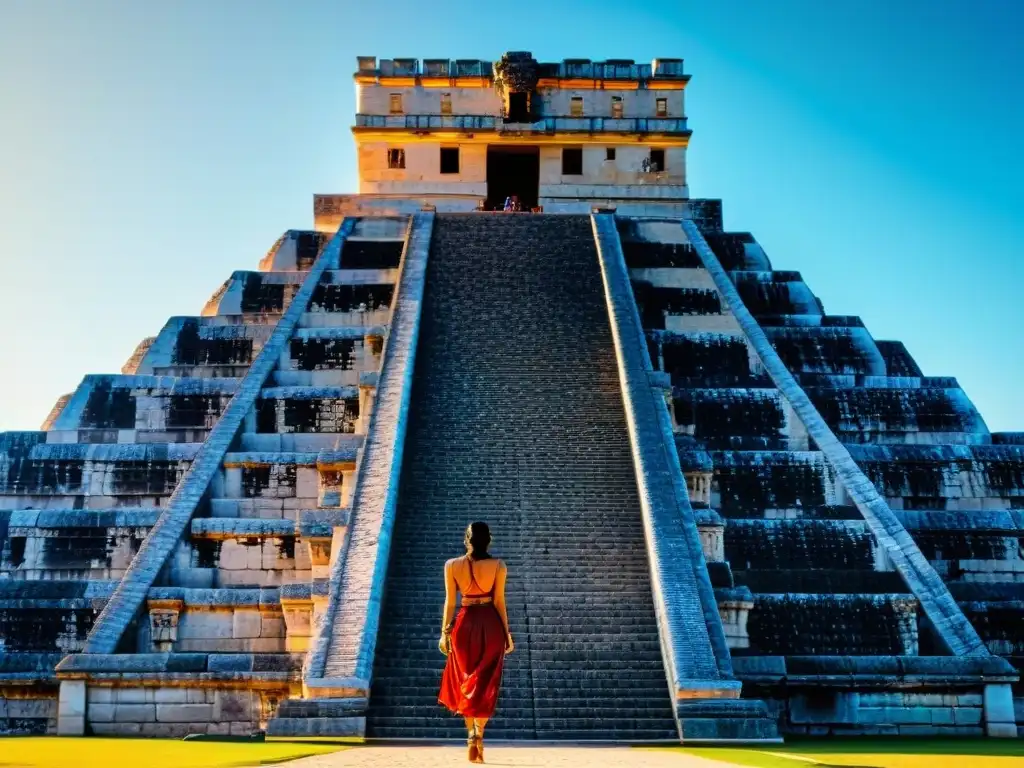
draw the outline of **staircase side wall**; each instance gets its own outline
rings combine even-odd
[[[332,563],[329,597],[305,671],[305,682],[312,696],[367,696],[373,663],[397,500],[426,273],[434,218],[434,213],[417,213],[413,218],[411,234],[404,254],[390,332],[387,339],[375,406],[362,457],[350,528],[344,547]]]
[[[662,392],[652,383],[652,369],[613,216],[601,213],[592,217],[601,266],[640,495],[659,627],[673,699],[739,696],[739,683],[733,679],[731,660],[698,533],[672,437],[669,417]]]
[[[825,455],[882,548],[886,551],[896,569],[919,600],[938,636],[954,656],[988,656],[989,652],[956,603],[945,584],[870,480],[860,469],[845,446],[835,436],[800,385],[789,371],[755,318],[745,306],[733,282],[693,221],[683,220],[683,229],[729,310],[733,314],[749,344],[759,357],[766,371],[788,402],[817,446]]]
[[[110,600],[97,618],[84,647],[86,654],[114,654],[124,633],[138,613],[150,589],[188,526],[196,507],[207,491],[210,482],[221,466],[224,456],[254,404],[268,376],[278,363],[282,349],[292,335],[324,272],[331,264],[337,263],[342,244],[353,224],[344,221],[335,236],[319,256],[307,275],[302,286],[250,368],[225,410],[171,496],[166,507],[123,576]]]

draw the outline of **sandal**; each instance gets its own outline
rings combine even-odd
[[[467,757],[468,761],[472,763],[482,762],[478,743],[479,737],[477,736],[475,726],[469,733],[467,741],[468,752]]]

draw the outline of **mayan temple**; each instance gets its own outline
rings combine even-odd
[[[900,341],[875,340],[858,317],[829,315],[800,273],[778,270],[750,233],[724,231],[720,201],[691,198],[685,169],[690,132],[683,99],[689,78],[680,59],[537,62],[529,53],[508,53],[496,61],[359,58],[355,76],[359,193],[314,195],[312,230],[287,230],[252,270],[232,274],[195,317],[174,317],[133,351],[120,373],[89,375],[54,407],[38,431],[0,433],[0,732],[117,735],[358,735],[386,739],[464,739],[463,724],[437,705],[443,562],[460,553],[466,523],[485,519],[495,533],[494,552],[509,562],[509,617],[518,648],[508,658],[498,715],[487,733],[497,739],[596,741],[776,741],[790,734],[916,734],[1015,737],[1024,725],[1024,553],[1024,433],[992,433],[954,377],[925,375]]]

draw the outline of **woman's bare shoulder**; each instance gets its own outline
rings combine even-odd
[[[445,569],[447,570],[453,568],[455,564],[463,560],[463,557],[453,557],[445,562]]]

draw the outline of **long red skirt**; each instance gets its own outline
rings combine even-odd
[[[506,639],[505,629],[501,618],[493,604],[462,606],[455,621],[451,636],[451,646],[441,683],[438,701],[455,714],[472,717],[491,717],[495,710],[500,688]]]

